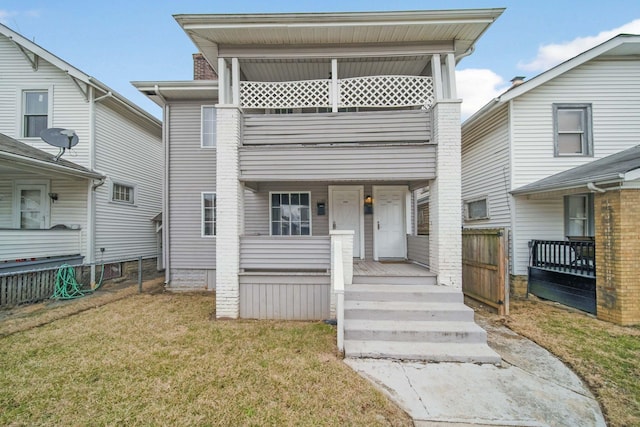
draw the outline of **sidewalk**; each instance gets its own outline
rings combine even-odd
[[[368,359],[345,359],[346,364],[376,385],[412,417],[416,426],[458,427],[467,426],[606,426],[600,407],[590,392],[573,372],[546,350],[529,340],[518,335],[506,327],[493,325],[480,318],[476,321],[488,332],[488,344],[501,355],[503,361],[500,366],[453,363],[423,363]]]

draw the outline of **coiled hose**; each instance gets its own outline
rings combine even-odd
[[[83,296],[91,293],[99,289],[102,284],[104,276],[104,264],[102,264],[102,270],[100,280],[96,287],[91,290],[82,290],[83,285],[78,283],[76,280],[74,267],[64,263],[57,271],[55,283],[54,292],[50,299],[66,300],[79,298]]]

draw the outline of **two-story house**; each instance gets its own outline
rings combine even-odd
[[[158,253],[157,226],[150,220],[161,212],[162,163],[161,122],[93,77],[86,74],[7,27],[0,24],[0,156],[0,272],[33,269],[72,260],[85,263],[112,262],[140,257],[155,259]],[[59,148],[48,145],[40,137],[41,131],[48,128],[60,128],[75,131],[79,141],[75,146],[61,154]],[[91,272],[95,282],[95,267]]]
[[[529,292],[595,313],[600,318],[626,324],[640,322],[640,283],[633,268],[640,251],[637,228],[640,224],[635,210],[640,202],[637,147],[640,141],[640,35],[619,35],[527,81],[515,85],[464,122],[462,129],[462,194],[465,227],[507,227],[510,231],[510,262],[512,291],[521,296]]]
[[[472,314],[462,304],[461,282],[460,141],[460,101],[456,95],[455,68],[503,9],[475,10],[391,12],[219,15],[178,15],[174,16],[202,54],[195,56],[195,81],[133,82],[137,88],[164,108],[165,143],[164,223],[166,279],[169,289],[200,288],[215,290],[217,318],[327,319],[335,313],[331,274],[336,272],[336,259],[344,261],[345,299],[353,321],[358,309],[373,313],[376,305],[407,310],[420,316],[448,318],[434,300],[418,302],[425,287],[439,293],[450,292],[461,314],[473,329]],[[372,297],[370,301],[354,302],[357,287],[373,283],[390,284],[405,299],[384,304]],[[429,235],[418,235],[415,190],[430,187]],[[468,352],[495,361],[495,354],[485,349]],[[365,343],[356,350],[355,342],[346,353],[369,354]],[[426,285],[413,295],[408,288],[414,280]],[[387,320],[403,318],[397,311],[380,314]],[[420,352],[422,343],[406,343],[408,351]],[[339,239],[344,252],[333,260]],[[457,334],[437,333],[444,341]],[[365,341],[352,330],[351,339]],[[200,70],[207,70],[204,81],[199,78]],[[448,357],[432,353],[434,361]],[[392,336],[395,324],[385,326]]]

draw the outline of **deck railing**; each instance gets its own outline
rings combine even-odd
[[[317,271],[327,271],[330,267],[330,241],[328,236],[247,236],[240,236],[240,268],[246,271],[256,270],[258,271],[279,270]]]
[[[534,240],[530,242],[531,253],[530,260],[530,266],[550,270],[572,274],[584,275],[595,277],[596,273],[595,254],[595,243],[590,241],[564,241]]]
[[[424,76],[384,75],[339,79],[335,81],[328,79],[276,82],[240,81],[240,106],[244,108],[273,109],[300,108],[316,107],[329,109],[335,106],[339,108],[366,107],[385,108],[419,106],[430,107],[434,101],[433,78]]]
[[[39,229],[0,229],[0,249],[0,261],[12,261],[20,259],[29,259],[81,253],[81,230]]]

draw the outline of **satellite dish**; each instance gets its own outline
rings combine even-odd
[[[60,147],[60,153],[53,159],[57,162],[64,153],[66,149],[70,149],[79,143],[79,139],[75,131],[61,128],[48,128],[41,131],[40,136],[44,141],[50,145],[57,147]]]
[[[41,131],[40,136],[44,141],[50,145],[61,148],[66,149],[70,149],[74,146],[78,144],[79,139],[75,131],[67,129],[59,128],[48,128]]]

